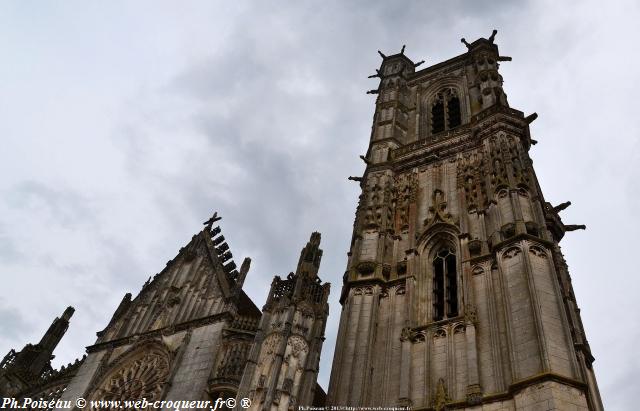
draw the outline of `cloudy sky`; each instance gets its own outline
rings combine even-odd
[[[632,262],[640,203],[638,132],[638,50],[640,10],[635,1],[446,2],[446,6],[422,2],[321,1],[307,2],[93,2],[79,1],[55,2],[8,1],[0,3],[0,219],[0,354],[38,340],[49,324],[68,304],[77,308],[70,329],[57,350],[56,366],[78,358],[107,322],[125,292],[137,293],[145,279],[161,270],[215,209],[223,216],[222,227],[238,263],[247,255],[254,259],[246,290],[261,307],[272,276],[294,270],[299,252],[313,230],[321,231],[324,255],[320,276],[333,284],[330,319],[319,381],[326,389],[339,315],[338,298],[359,188],[345,177],[361,173],[370,130],[375,97],[364,93],[378,85],[368,77],[379,65],[378,49],[392,55],[405,44],[408,57],[434,63],[465,52],[460,36],[470,41],[499,29],[496,41],[502,53],[514,58],[500,67],[511,107],[541,115],[532,126],[532,136],[540,142],[531,153],[546,198],[553,203],[571,200],[574,204],[562,214],[566,223],[588,225],[587,231],[569,233],[562,243],[596,362],[596,370],[605,405],[610,410],[631,409],[637,397],[633,384],[640,369],[635,343],[640,339],[637,300],[639,280]]]

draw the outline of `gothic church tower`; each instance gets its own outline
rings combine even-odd
[[[367,165],[363,177],[349,177],[362,187],[341,297],[342,311],[327,401],[328,405],[345,406],[405,405],[417,409],[526,409],[544,404],[547,409],[603,410],[592,366],[594,360],[585,336],[568,271],[558,244],[565,233],[585,226],[565,225],[558,214],[568,203],[554,207],[545,201],[531,162],[529,124],[536,118],[509,107],[497,63],[512,60],[499,54],[494,31],[488,39],[465,42],[468,52],[418,71],[404,52],[382,58],[382,64],[375,77],[380,77],[375,111],[370,144],[364,160]]]

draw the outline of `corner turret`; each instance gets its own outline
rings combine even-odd
[[[47,330],[38,344],[27,344],[21,351],[17,352],[12,348],[0,363],[0,395],[7,397],[12,397],[28,389],[36,383],[43,377],[52,372],[51,360],[54,358],[53,352],[68,329],[70,319],[75,311],[74,307],[67,307],[60,318],[55,318],[48,330]]]

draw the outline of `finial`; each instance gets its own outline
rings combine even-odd
[[[461,38],[461,42],[468,48],[466,49],[471,49],[471,45],[464,39],[466,38]]]
[[[407,45],[403,45],[401,49],[401,50],[400,54],[404,54],[404,53],[406,46]]]
[[[323,252],[319,247],[321,240],[321,236],[319,232],[313,232],[311,235],[309,240],[305,246],[301,251],[300,257],[295,275],[307,275],[310,277],[316,277]]]
[[[320,244],[321,240],[321,233],[313,231],[312,234],[311,234],[309,243],[313,245],[317,246]]]
[[[68,306],[65,310],[62,316],[62,318],[66,320],[67,322],[72,317],[75,311],[74,307],[70,306]]]
[[[495,28],[492,32],[492,33],[488,40],[492,43],[494,42],[495,37],[497,33],[497,31]]]
[[[218,213],[217,211],[212,215],[213,216],[203,223],[206,227],[210,229],[213,224],[214,223],[222,219],[221,217],[218,217]]]
[[[236,282],[237,288],[241,289],[243,285],[250,267],[251,259],[247,256],[243,261]]]
[[[378,53],[383,59],[386,58],[386,55],[379,50],[377,51]]]

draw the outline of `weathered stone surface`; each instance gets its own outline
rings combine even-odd
[[[567,267],[558,244],[566,232],[584,227],[562,223],[559,214],[569,203],[553,206],[543,198],[528,151],[532,143],[528,124],[535,118],[509,107],[499,71],[500,56],[493,35],[468,43],[466,53],[421,70],[403,53],[382,57],[373,128],[363,177],[353,178],[362,188],[340,301],[342,306],[327,402],[335,406],[409,406],[420,409],[513,410],[602,410],[590,353]],[[316,382],[328,311],[329,284],[323,284],[317,275],[322,253],[319,234],[315,232],[302,252],[294,274],[275,278],[262,312],[242,290],[251,260],[246,259],[239,270],[217,222],[221,219],[216,212],[199,232],[160,273],[149,279],[135,298],[127,293],[84,360],[58,371],[51,369],[50,356],[68,326],[71,310],[56,319],[39,344],[28,344],[21,352],[10,351],[0,364],[0,395],[29,397],[137,400],[136,395],[165,400],[196,400],[235,397],[252,399],[251,410],[288,410],[300,405],[322,405],[324,394]]]
[[[593,359],[584,335],[569,276],[557,242],[574,226],[563,224],[558,214],[566,205],[554,207],[544,201],[531,161],[529,123],[535,118],[509,107],[498,68],[502,59],[494,42],[495,31],[490,38],[467,43],[467,53],[420,70],[404,53],[383,56],[373,126],[357,212],[341,300],[343,306],[327,400],[330,405],[367,406],[410,404],[414,407],[442,409],[450,405],[460,409],[487,410],[538,409],[603,409],[591,365]],[[455,256],[444,261],[442,255]]]
[[[132,299],[130,293],[125,296],[105,329],[99,332],[96,343],[87,348],[88,357],[60,371],[52,370],[50,364],[51,353],[66,330],[73,309],[69,308],[61,318],[56,320],[38,345],[27,345],[19,354],[12,350],[1,363],[0,378],[2,394],[8,396],[70,400],[72,405],[80,397],[90,400],[145,400],[189,401],[236,397],[244,373],[255,363],[248,361],[252,347],[259,352],[266,332],[287,337],[282,356],[285,360],[281,371],[263,388],[270,391],[283,410],[295,405],[316,405],[324,399],[324,393],[316,381],[328,309],[329,284],[322,284],[317,276],[322,252],[319,248],[320,234],[314,233],[309,244],[303,249],[296,273],[290,282],[273,281],[284,288],[273,289],[263,314],[241,289],[249,268],[250,259],[245,259],[239,272],[229,262],[231,252],[219,228],[212,225],[221,218],[215,215],[205,222],[205,229],[198,233],[161,272],[145,283],[139,295]],[[247,391],[256,391],[257,382],[248,377],[242,396],[247,397]],[[286,311],[292,315],[273,325],[268,320]],[[163,409],[176,409],[167,405]]]

